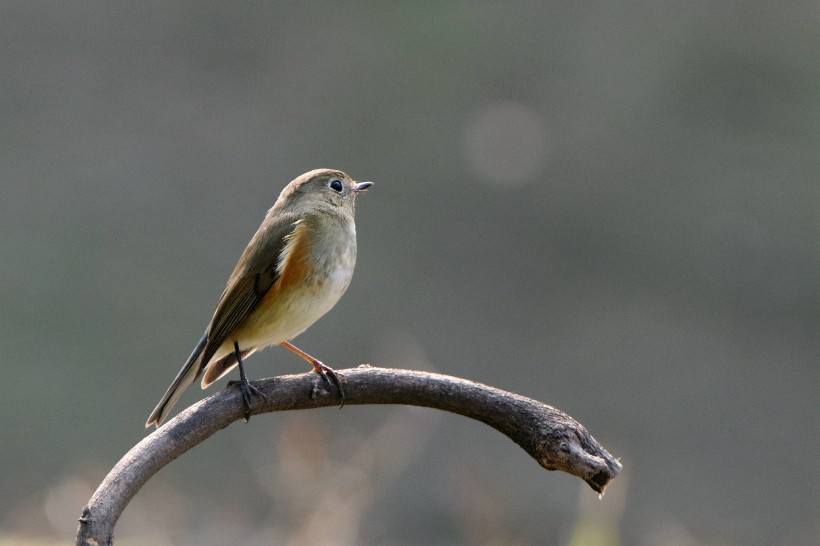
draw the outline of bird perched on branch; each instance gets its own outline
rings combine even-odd
[[[314,371],[337,386],[343,401],[344,392],[337,374],[329,367],[289,342],[304,331],[334,306],[349,286],[354,271],[357,249],[354,217],[356,197],[371,186],[373,182],[357,182],[341,171],[332,169],[317,169],[301,175],[286,186],[245,249],[229,279],[206,331],[146,422],[146,427],[153,425],[159,427],[185,389],[202,375],[201,385],[204,389],[238,365],[246,420],[250,414],[250,399],[256,390],[247,381],[242,360],[260,349],[277,344],[284,346],[312,364]]]

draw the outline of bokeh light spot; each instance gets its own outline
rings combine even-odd
[[[466,124],[463,139],[463,151],[471,167],[484,181],[501,185],[521,184],[532,180],[543,171],[547,159],[549,144],[545,128],[538,115],[522,103],[513,101],[502,101],[487,105],[473,114]]]

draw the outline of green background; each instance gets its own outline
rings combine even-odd
[[[0,2],[0,367],[0,541],[68,541],[82,507],[110,467],[145,434],[143,422],[203,331],[234,262],[284,184],[314,167],[334,167],[377,184],[358,203],[359,261],[351,288],[336,308],[296,340],[298,345],[338,369],[363,363],[437,371],[481,381],[553,404],[580,420],[626,467],[601,501],[577,478],[544,471],[509,440],[478,423],[435,411],[386,406],[265,415],[232,426],[165,468],[134,498],[116,529],[121,544],[696,544],[812,544],[818,537],[820,384],[820,8],[816,2]],[[279,347],[254,355],[247,366],[251,378],[307,371],[306,364]],[[181,408],[208,394],[192,388],[181,401]]]

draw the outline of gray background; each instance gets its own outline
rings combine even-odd
[[[5,375],[0,387],[0,538],[68,541],[82,507],[110,467],[144,435],[143,422],[204,329],[235,260],[285,183],[306,170],[328,165],[377,184],[358,204],[359,262],[352,286],[338,306],[296,342],[335,368],[367,362],[457,374],[545,401],[577,417],[626,467],[602,501],[575,477],[543,471],[509,440],[480,424],[429,410],[395,407],[355,407],[259,417],[230,427],[159,473],[128,507],[116,531],[121,544],[324,543],[437,544],[816,544],[820,482],[818,463],[820,199],[820,5],[816,2],[430,2],[426,3],[336,2],[11,2],[0,2],[0,341]],[[257,354],[247,363],[251,378],[307,371],[305,364],[279,347]],[[211,394],[191,389],[181,407]]]

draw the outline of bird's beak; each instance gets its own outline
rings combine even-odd
[[[365,181],[367,182],[360,182],[356,184],[353,188],[353,191],[357,193],[360,192],[367,190],[369,187],[373,185],[373,182],[369,181]]]

